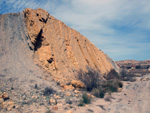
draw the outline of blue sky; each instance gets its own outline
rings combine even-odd
[[[0,12],[1,14],[18,12],[22,12],[22,10],[28,7],[33,9],[42,8],[49,12],[53,16],[62,21],[70,27],[75,29],[88,38],[92,42],[101,50],[109,56],[115,61],[122,60],[127,60],[131,59],[138,60],[143,60],[150,59],[150,0],[0,0]]]

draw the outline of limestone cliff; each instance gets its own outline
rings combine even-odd
[[[23,11],[24,13],[25,21],[27,29],[31,43],[29,42],[30,49],[31,48],[34,52],[34,60],[45,70],[50,72],[57,78],[73,79],[76,75],[79,70],[81,69],[84,71],[86,71],[88,67],[101,72],[102,74],[106,74],[107,73],[112,69],[118,70],[118,68],[115,63],[94,45],[85,37],[75,30],[69,27],[49,14],[49,13],[42,9],[39,9],[35,10],[27,8]]]

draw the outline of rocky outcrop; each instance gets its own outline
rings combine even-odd
[[[8,93],[7,95],[4,91],[4,93],[0,92],[0,108],[7,109],[9,111],[14,108],[15,108],[14,102],[10,100],[9,99]]]
[[[42,9],[39,9],[35,10],[27,8],[23,11],[25,16],[25,22],[27,27],[27,31],[31,40],[30,47],[35,53],[34,56],[35,61],[38,62],[43,69],[52,73],[55,77],[60,79],[60,77],[62,81],[62,78],[69,79],[75,79],[78,72],[81,68],[83,71],[87,71],[87,67],[91,68],[104,74],[108,73],[111,69],[115,69],[117,70],[118,68],[115,63],[100,50],[95,46],[85,37],[75,30],[69,27],[62,22],[53,17],[47,12]]]
[[[103,74],[106,74],[112,69],[118,70],[118,68],[113,60],[111,59],[95,46],[85,37],[75,30],[69,27],[49,14],[49,13],[42,9],[32,10],[34,9],[26,8],[22,13],[14,14],[6,14],[0,16],[0,61],[1,65],[0,66],[0,70],[1,74],[8,75],[15,75],[20,80],[19,75],[21,78],[25,78],[28,76],[32,76],[36,75],[43,76],[43,71],[46,72],[44,77],[46,80],[49,76],[46,75],[53,75],[53,78],[59,82],[64,81],[71,81],[78,78],[77,77],[79,70],[88,71],[90,68]]]

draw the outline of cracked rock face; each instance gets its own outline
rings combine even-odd
[[[23,11],[25,16],[25,20],[28,34],[33,45],[32,48],[33,49],[35,53],[34,57],[35,61],[39,63],[42,67],[43,69],[52,73],[56,78],[60,78],[71,79],[76,78],[77,72],[80,70],[87,71],[87,67],[99,71],[103,74],[108,73],[111,69],[115,69],[118,70],[118,68],[114,62],[95,46],[85,37],[75,30],[69,27],[62,22],[58,20],[53,17],[47,12],[42,9],[39,9],[35,10],[27,8]]]
[[[91,69],[99,72],[103,74],[108,73],[112,69],[118,70],[118,68],[114,61],[112,60],[95,46],[85,37],[75,30],[69,27],[62,22],[56,19],[43,9],[39,9],[35,10],[28,8],[21,13],[1,15],[0,18],[0,64],[1,62],[0,68],[0,72],[6,74],[10,73],[15,75],[25,77],[31,75],[31,76],[36,75],[43,75],[42,72],[51,73],[55,79],[62,81],[70,81],[77,78],[78,73],[81,69],[84,72],[91,68]]]

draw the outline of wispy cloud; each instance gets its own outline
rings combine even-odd
[[[60,1],[52,0],[23,0],[25,1],[19,0],[0,0],[0,13],[15,12],[19,12],[28,7],[35,9],[40,7],[46,10],[51,14],[73,28],[80,32],[84,35],[90,40],[98,47],[115,60],[132,59],[139,60],[150,59],[150,6],[150,0],[58,0]]]

